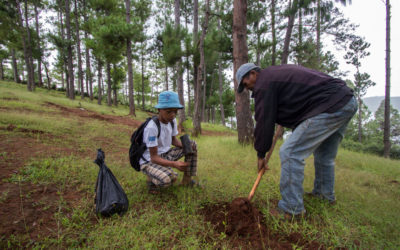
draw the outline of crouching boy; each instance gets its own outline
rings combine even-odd
[[[158,127],[154,120],[150,120],[144,130],[143,137],[143,142],[147,147],[140,162],[140,168],[143,173],[147,175],[147,184],[149,189],[149,193],[158,193],[160,189],[172,185],[176,180],[178,175],[173,168],[183,172],[182,185],[193,185],[192,176],[196,176],[197,168],[197,149],[196,144],[193,140],[191,143],[193,153],[185,155],[185,162],[178,161],[184,154],[181,141],[176,137],[178,133],[176,117],[178,109],[184,108],[180,103],[177,93],[170,91],[160,92],[158,104],[154,107],[158,109],[158,119],[160,123],[160,131],[158,131]],[[171,145],[176,146],[171,148]]]

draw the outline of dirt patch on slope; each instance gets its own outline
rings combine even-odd
[[[308,241],[299,233],[292,233],[288,235],[279,234],[271,230],[265,222],[265,219],[262,213],[250,203],[247,199],[237,198],[232,203],[222,202],[224,203],[209,204],[202,208],[199,212],[204,215],[205,222],[210,222],[214,227],[217,234],[225,234],[229,241],[234,246],[241,249],[292,249],[292,243],[305,249],[325,249],[325,247],[314,241]]]
[[[26,133],[39,134],[43,134],[46,132],[39,130],[30,129],[22,128],[17,128],[15,125],[11,124],[10,124],[6,127],[0,127],[0,131],[1,130],[13,131]]]
[[[26,240],[22,240],[21,244],[25,245],[46,237],[51,238],[56,238],[62,229],[61,223],[57,218],[56,214],[61,212],[66,213],[70,212],[68,208],[74,207],[77,202],[81,199],[82,194],[76,191],[70,190],[59,190],[56,186],[52,185],[43,186],[24,182],[17,183],[3,183],[0,184],[1,199],[0,214],[0,235],[2,235],[0,246],[6,246],[7,239],[12,235],[17,236],[23,235]]]
[[[48,102],[46,102],[45,105],[46,106],[54,107],[60,110],[63,116],[78,116],[84,118],[94,119],[104,121],[110,122],[114,124],[121,124],[129,126],[136,127],[140,126],[141,122],[136,120],[134,120],[128,117],[119,116],[107,115],[102,115],[92,111],[87,110],[83,108],[71,108],[62,106],[54,103]]]
[[[17,137],[8,137],[5,135],[0,135],[0,248],[7,247],[10,235],[18,236],[22,246],[27,246],[42,238],[57,238],[62,226],[55,216],[58,212],[66,213],[79,202],[83,194],[75,190],[66,188],[62,190],[55,185],[38,185],[19,180],[11,182],[7,180],[14,174],[17,174],[27,161],[33,157],[48,156],[54,154],[60,154],[71,153],[70,150],[42,144],[33,138]],[[13,126],[9,126],[9,131],[14,131]],[[28,132],[36,133],[33,130]]]
[[[202,135],[209,136],[233,136],[236,134],[233,132],[229,132],[215,131],[211,131],[202,129]]]

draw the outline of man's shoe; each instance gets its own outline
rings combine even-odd
[[[326,201],[331,205],[332,205],[332,206],[336,204],[336,200],[329,200],[324,197],[320,194],[318,194],[311,192],[305,192],[305,196],[306,194],[307,196],[316,198]]]
[[[276,208],[271,208],[269,211],[270,215],[275,218],[281,220],[290,221],[295,220],[299,220],[305,217],[306,212],[305,210],[299,214],[294,215],[296,214],[287,213],[278,207]]]

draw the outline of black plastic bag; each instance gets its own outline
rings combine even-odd
[[[97,179],[95,192],[96,192],[95,200],[96,208],[96,213],[108,217],[116,213],[117,213],[121,216],[127,211],[129,204],[127,197],[124,191],[115,177],[111,171],[106,165],[104,161],[105,157],[104,152],[100,149],[98,149],[97,157],[95,161],[94,161],[100,168]]]

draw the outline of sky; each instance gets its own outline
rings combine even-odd
[[[386,30],[386,10],[384,0],[352,0],[352,4],[341,8],[345,16],[353,23],[359,25],[355,34],[366,38],[364,39],[371,44],[369,51],[371,55],[361,60],[361,72],[370,74],[371,78],[377,85],[369,88],[365,97],[380,96],[385,96],[385,72]],[[400,96],[400,34],[400,0],[391,0],[391,58],[391,97]],[[348,76],[349,80],[353,80],[354,66],[346,64],[343,58],[344,52],[331,51],[338,56],[336,56],[340,63],[340,69],[352,71]]]

